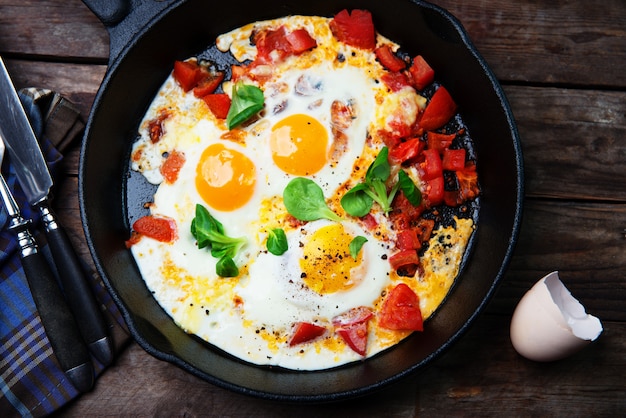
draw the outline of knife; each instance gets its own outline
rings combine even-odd
[[[59,223],[49,205],[49,195],[53,182],[39,145],[3,61],[0,56],[0,131],[15,167],[18,180],[30,204],[39,210],[50,248],[67,302],[77,322],[80,331],[91,352],[97,360],[105,366],[112,362],[112,345],[101,309],[89,284],[82,266],[64,230]]]
[[[29,287],[47,337],[60,366],[77,390],[81,392],[88,392],[94,384],[94,371],[88,350],[81,336],[77,325],[63,296],[56,280],[51,270],[39,249],[32,234],[29,229],[30,220],[25,220],[21,215],[18,207],[3,177],[0,172],[0,194],[10,220],[8,228],[16,234],[20,251],[20,256]],[[0,132],[0,165],[3,159],[5,146]]]

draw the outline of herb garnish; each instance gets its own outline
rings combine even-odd
[[[342,218],[332,211],[327,205],[321,187],[311,180],[303,177],[298,177],[291,180],[283,191],[283,198],[285,206],[288,212],[297,219],[304,221],[312,221],[324,218],[332,221],[341,222]]]
[[[373,162],[367,170],[364,182],[358,184],[347,192],[341,199],[341,204],[345,211],[349,214],[356,217],[362,217],[369,213],[374,201],[378,203],[383,211],[387,214],[391,209],[391,204],[398,190],[402,190],[411,204],[418,206],[421,202],[421,192],[407,174],[402,169],[398,173],[398,180],[387,194],[386,182],[391,174],[391,168],[388,159],[388,147],[383,147]]]
[[[363,236],[355,236],[349,245],[350,255],[351,253],[352,258],[356,260],[360,251],[363,246],[368,240]]]
[[[227,125],[229,130],[239,125],[247,120],[255,114],[262,110],[264,105],[264,98],[263,91],[259,88],[253,85],[246,85],[241,82],[238,82],[232,86],[232,101],[226,119]]]
[[[216,265],[216,274],[222,277],[238,277],[239,271],[233,259],[237,253],[246,243],[246,239],[242,237],[238,238],[233,238],[225,235],[223,225],[212,216],[204,206],[196,204],[196,215],[191,224],[191,233],[197,241],[198,248],[201,249],[210,246],[212,256],[220,259]]]
[[[271,253],[278,256],[284,254],[288,249],[288,242],[284,230],[279,228],[268,230],[267,246],[267,250]]]

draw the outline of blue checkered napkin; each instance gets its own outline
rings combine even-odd
[[[8,221],[5,209],[0,209],[0,316],[0,417],[27,416],[41,416],[48,415],[79,395],[60,368],[47,338],[34,304],[20,261],[17,243],[13,232],[6,230]],[[42,147],[53,177],[62,159],[61,150],[80,133],[82,126],[78,112],[70,102],[53,92],[30,89],[20,96],[28,112],[35,132],[41,140]],[[106,311],[116,345],[121,345],[128,336],[118,331],[124,327],[123,319],[99,278],[93,274],[93,290]],[[32,232],[37,234],[39,217],[37,211],[32,210],[16,180],[15,169],[11,166],[9,156],[5,154],[2,172],[19,205],[24,218],[33,220]],[[44,235],[39,233],[37,238],[43,253],[49,257]],[[94,358],[94,366],[97,376],[103,371],[103,367]]]

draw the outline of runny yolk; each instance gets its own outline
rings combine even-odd
[[[305,176],[315,174],[326,165],[328,154],[328,136],[327,131],[322,124],[313,117],[303,114],[294,114],[283,119],[273,126],[270,138],[270,146],[275,164],[282,170],[292,175]]]
[[[321,228],[314,232],[303,247],[303,257],[300,261],[303,282],[311,289],[319,294],[328,294],[349,289],[360,282],[362,278],[362,250],[355,260],[350,254],[349,245],[354,237],[345,231],[344,226],[338,222]]]
[[[251,160],[243,154],[235,150],[230,149],[219,143],[208,146],[203,152],[196,169],[196,188],[201,196],[212,208],[223,211],[231,211],[241,207],[247,203],[253,194],[256,179],[255,172],[255,167]]]

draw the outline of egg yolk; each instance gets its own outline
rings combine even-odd
[[[354,237],[346,232],[342,224],[337,223],[323,227],[314,232],[304,245],[303,250],[304,257],[300,261],[303,282],[311,289],[319,294],[328,294],[349,289],[359,282],[362,277],[359,273],[361,269],[362,257],[361,250],[355,260],[350,254],[349,245]]]
[[[213,208],[223,211],[231,211],[241,207],[247,203],[253,194],[256,180],[255,167],[251,160],[243,154],[235,150],[230,149],[221,144],[212,144],[203,151],[196,169],[196,187],[203,200]]]
[[[305,176],[316,173],[323,168],[327,161],[328,155],[328,136],[327,131],[322,124],[313,117],[303,114],[295,114],[285,118],[274,125],[270,138],[270,146],[275,164],[282,170],[292,175]]]

